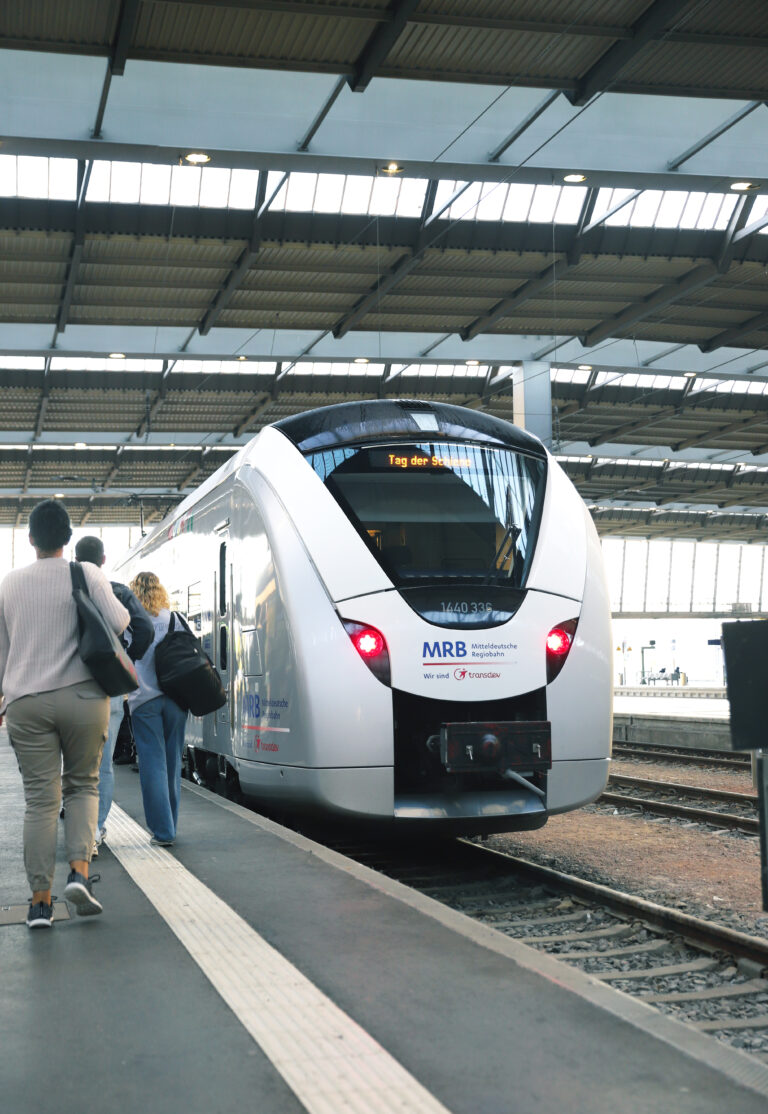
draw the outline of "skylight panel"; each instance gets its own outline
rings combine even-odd
[[[578,220],[583,206],[587,191],[587,187],[571,186],[566,186],[561,189],[560,199],[556,209],[554,219],[556,223],[576,224]]]
[[[172,170],[170,199],[171,205],[188,207],[197,206],[199,202],[201,171],[200,167],[186,166],[174,166]]]
[[[662,196],[655,223],[656,228],[678,228],[681,218],[688,199],[688,193],[684,191],[665,191]]]
[[[77,196],[77,159],[49,158],[49,195],[50,199],[75,200]]]
[[[314,199],[317,183],[317,174],[313,173],[291,172],[288,179],[285,206],[286,211],[309,211],[313,209]]]
[[[450,180],[440,180],[438,183],[434,203],[433,212],[437,213],[442,209],[454,194],[459,186],[466,183]],[[441,219],[448,218],[448,211],[441,214]]]
[[[706,199],[707,194],[703,192],[692,192],[687,195],[687,200],[680,219],[679,227],[687,229],[692,229],[696,227],[701,214],[702,208]]]
[[[140,196],[140,204],[168,205],[170,199],[171,167],[157,164],[144,164],[142,170]]]
[[[598,193],[598,197],[593,216],[593,220],[597,220],[631,195],[634,191],[630,189],[619,189],[601,188]],[[609,226],[624,226],[628,224],[634,207],[634,202],[625,205],[614,214],[606,219],[604,223]]]
[[[528,217],[528,221],[535,222],[549,223],[553,221],[556,208],[560,199],[561,187],[538,185],[535,189]]]
[[[723,196],[723,201],[714,224],[714,228],[720,230],[724,230],[728,227],[728,223],[738,200],[736,194],[732,194]]]
[[[203,167],[202,171],[200,191],[200,206],[210,208],[226,208],[228,204],[231,173],[230,169]]]
[[[528,220],[535,189],[534,185],[527,185],[515,183],[510,185],[503,215],[504,220],[524,222]]]
[[[28,357],[11,355],[13,356],[0,356],[0,368],[6,368],[22,370],[40,370],[44,368],[45,361],[43,357]]]
[[[314,211],[319,212],[325,212],[336,213],[340,212],[346,177],[338,174],[327,174],[319,173],[314,203]]]
[[[391,216],[395,214],[398,202],[401,185],[401,181],[394,176],[377,176],[373,184],[369,210],[371,214]]]
[[[141,176],[142,168],[141,164],[133,162],[113,162],[111,170],[110,201],[121,203],[138,203],[140,195]]]
[[[374,179],[370,176],[354,175],[347,175],[341,206],[341,212],[351,214],[362,214],[367,213],[369,209],[371,193]]]
[[[19,196],[33,198],[48,198],[48,162],[47,158],[28,156],[18,156],[17,171],[18,192]]]
[[[109,200],[111,171],[111,162],[95,160],[92,166],[86,197],[87,202],[105,202]]]
[[[427,187],[427,180],[411,178],[402,180],[400,193],[396,212],[399,217],[419,217],[422,213]]]
[[[258,171],[243,169],[232,169],[229,196],[229,208],[253,210],[255,206],[258,181]]]
[[[481,220],[487,220],[498,221],[501,217],[506,201],[509,186],[503,183],[490,183],[483,184],[480,200],[476,210],[476,219]]]
[[[768,195],[760,195],[755,200],[754,205],[750,214],[748,223],[751,224],[765,216],[768,211]],[[759,234],[768,235],[768,226],[759,230]]]
[[[663,195],[662,191],[654,190],[646,190],[638,197],[629,221],[630,225],[636,227],[652,227],[655,223]]]
[[[472,182],[464,192],[457,199],[446,213],[447,216],[454,220],[459,219],[475,219],[476,208],[480,198],[482,183],[478,182]],[[456,183],[457,190],[462,183]]]
[[[706,196],[696,227],[700,229],[710,229],[714,227],[717,216],[723,200],[723,194],[715,194],[711,193]]]

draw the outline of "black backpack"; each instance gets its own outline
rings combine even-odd
[[[198,717],[214,711],[226,704],[227,696],[220,675],[205,652],[199,640],[191,630],[182,616],[178,616],[180,627],[176,628],[176,613],[171,613],[168,632],[155,647],[155,668],[159,688],[183,709]]]

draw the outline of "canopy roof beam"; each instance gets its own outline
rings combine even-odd
[[[619,74],[649,42],[662,35],[667,27],[683,9],[689,6],[690,0],[655,0],[632,26],[629,39],[620,39],[607,51],[577,83],[575,90],[565,94],[574,106],[583,106],[597,93],[608,89]]]
[[[394,0],[387,11],[391,19],[386,23],[380,24],[372,34],[354,66],[354,70],[348,79],[349,88],[354,92],[364,92],[373,77],[406,27],[409,17],[419,4],[419,0]]]

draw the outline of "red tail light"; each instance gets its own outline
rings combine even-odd
[[[551,629],[546,638],[546,662],[547,684],[555,679],[564,665],[574,640],[578,619],[571,619],[559,623]]]
[[[373,674],[388,687],[391,683],[391,676],[389,655],[386,641],[379,630],[369,625],[351,621],[341,620],[356,650]]]

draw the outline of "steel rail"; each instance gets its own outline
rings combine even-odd
[[[718,767],[736,769],[749,769],[749,757],[735,754],[727,757],[720,751],[712,751],[712,757],[696,752],[689,754],[679,751],[664,750],[655,748],[651,749],[622,742],[613,743],[613,756],[637,758],[652,760],[656,759],[683,764]]]
[[[757,807],[758,797],[753,793],[743,793],[687,784],[647,779],[616,774],[611,774],[608,782],[621,786],[633,787],[650,790],[670,790],[681,796],[693,796]]]
[[[473,844],[463,837],[460,842],[481,854],[494,856],[514,866],[515,871],[561,890],[599,902],[619,912],[640,918],[654,927],[677,933],[687,940],[712,951],[722,950],[734,956],[751,961],[761,967],[768,967],[768,939],[762,939],[655,903],[600,884],[591,882],[498,850]]]
[[[608,792],[602,794],[597,803],[613,804],[622,807],[640,810],[644,812],[684,819],[688,819],[721,827],[742,831],[748,834],[759,834],[760,828],[759,820],[755,818],[742,817],[732,814],[697,808],[679,804],[617,794]]]

